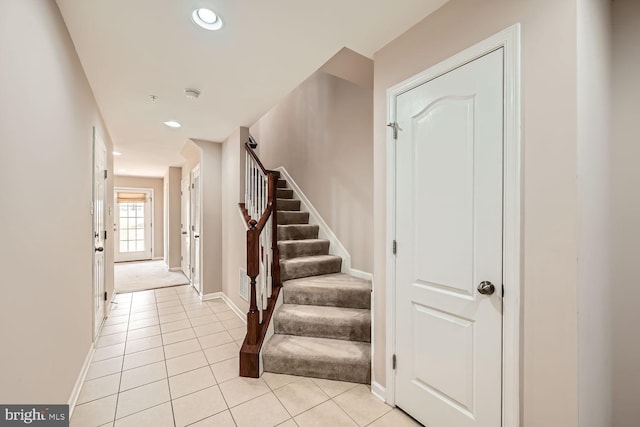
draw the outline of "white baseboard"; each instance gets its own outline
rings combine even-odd
[[[348,273],[353,276],[361,279],[366,280],[372,281],[373,279],[373,274],[359,270],[351,268]]]
[[[175,272],[181,272],[182,270],[182,268],[180,267],[173,267],[168,269],[170,270],[168,271]]]
[[[372,381],[371,386],[371,391],[373,395],[382,401],[385,402],[386,391],[385,387],[378,383],[379,382]]]
[[[95,347],[93,343],[92,343],[86,357],[77,379],[72,390],[68,403],[69,405],[69,419],[70,419],[75,408],[83,384],[89,369],[92,360],[95,352]]]
[[[349,273],[351,269],[351,257],[349,253],[326,223],[319,213],[311,203],[283,166],[274,169],[281,173],[281,178],[287,180],[287,184],[301,202],[301,210],[305,210],[309,212],[309,223],[314,224],[319,226],[319,238],[330,240],[329,254],[340,256],[342,259],[342,273]]]
[[[247,324],[247,320],[246,318],[247,314],[242,311],[226,294],[222,293],[222,298],[231,308],[238,316],[243,323]]]
[[[216,293],[204,294],[200,295],[200,297],[201,301],[205,301],[210,300],[222,298],[223,293],[221,292],[214,292]]]
[[[153,261],[164,260],[164,257],[153,257],[152,259]]]
[[[240,319],[242,321],[246,324],[246,313],[239,309],[235,303],[225,294],[222,292],[214,292],[216,293],[205,294],[201,296],[201,301],[206,301],[216,299],[223,299]]]

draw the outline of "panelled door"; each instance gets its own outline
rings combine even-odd
[[[503,50],[498,49],[395,97],[397,130],[396,151],[396,327],[396,404],[425,425],[431,427],[497,427],[501,425],[502,355],[502,284],[503,122]]]
[[[93,304],[94,318],[93,322],[94,336],[96,338],[105,316],[105,241],[106,227],[105,214],[106,198],[107,162],[106,146],[94,128],[93,132],[94,136],[93,181],[93,199],[92,203],[93,223]]]
[[[191,257],[190,252],[190,227],[191,223],[190,212],[190,186],[189,179],[183,179],[181,182],[181,268],[186,277],[190,279],[191,278],[190,261]]]
[[[201,190],[200,169],[198,165],[192,172],[191,177],[191,239],[191,283],[198,292],[201,293],[201,218]]]

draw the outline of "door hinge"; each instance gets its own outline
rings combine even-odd
[[[107,232],[108,231],[104,230],[104,240],[107,240]]]
[[[193,182],[191,185],[192,190],[193,189],[195,189],[195,186]]]
[[[502,290],[501,294],[502,292],[502,297],[504,297],[505,290],[504,285],[503,283],[502,286]]]
[[[397,122],[391,122],[387,124],[387,127],[391,127],[393,131],[393,139],[396,140],[397,140],[399,127]]]
[[[106,180],[108,176],[108,171],[106,170],[104,170],[104,179]]]
[[[392,369],[395,370],[397,365],[397,359],[395,353],[392,357]]]
[[[191,267],[191,272],[194,273],[195,271],[194,272],[194,267]]]
[[[105,290],[104,295],[104,301],[107,301],[107,293]]]
[[[394,255],[397,254],[397,241],[395,240],[393,240],[392,247],[392,251]]]

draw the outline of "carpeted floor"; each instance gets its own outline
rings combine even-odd
[[[130,292],[158,288],[187,284],[190,282],[182,272],[173,272],[169,271],[165,263],[161,261],[150,261],[132,262],[116,263],[114,266],[114,285],[116,293]]]

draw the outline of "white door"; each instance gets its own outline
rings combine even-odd
[[[116,211],[114,257],[115,262],[147,260],[152,259],[152,221],[152,210],[151,206],[153,197],[152,191],[148,189],[116,188],[114,190]]]
[[[396,102],[398,133],[396,145],[396,248],[396,404],[428,427],[497,427],[501,425],[502,259],[503,51],[499,49],[398,96]],[[490,281],[496,289],[491,293]]]
[[[94,318],[93,322],[94,330],[94,336],[96,338],[105,316],[105,301],[106,297],[105,288],[105,245],[106,223],[105,218],[106,196],[107,163],[106,148],[104,143],[94,127],[94,154],[93,163],[94,167],[93,182],[93,239],[94,243],[93,248],[93,304]]]
[[[200,169],[198,165],[192,172],[191,177],[191,232],[192,239],[191,244],[191,280],[192,284],[197,291],[201,294],[201,257],[200,253],[201,247],[201,192]]]
[[[183,179],[181,182],[181,268],[183,272],[189,279],[191,278],[190,261],[191,257],[190,252],[190,232],[189,232],[191,223],[190,216],[190,184],[188,179]]]

